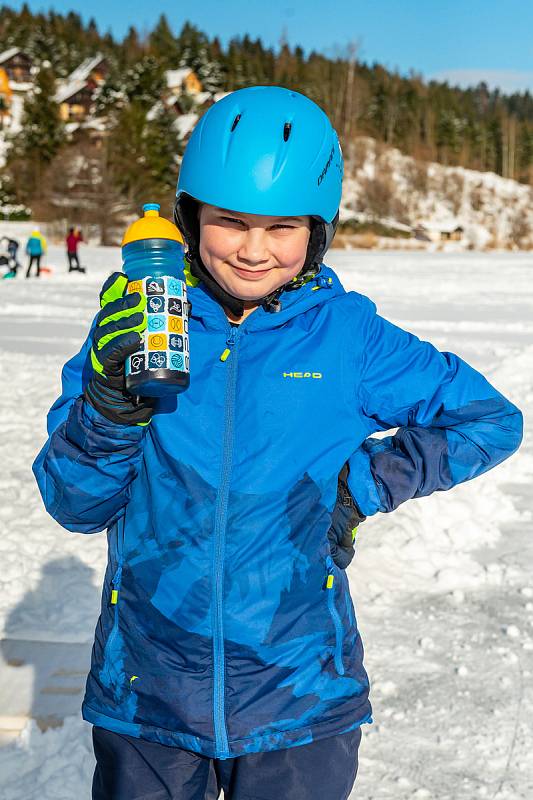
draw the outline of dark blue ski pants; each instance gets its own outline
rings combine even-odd
[[[167,746],[93,727],[93,742],[97,765],[94,773],[92,800],[216,800],[223,789],[225,800],[326,800],[347,800],[355,781],[358,764],[358,749],[361,737],[360,729],[303,745],[281,750],[249,754],[225,760],[213,759],[181,748]]]

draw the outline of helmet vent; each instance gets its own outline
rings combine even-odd
[[[235,118],[232,124],[232,126],[230,132],[233,132],[237,126],[241,118],[242,114],[239,113]]]
[[[284,126],[283,136],[284,142],[288,141],[291,132],[292,126],[291,122],[286,122]]]

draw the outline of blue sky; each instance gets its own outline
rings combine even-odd
[[[132,23],[141,31],[152,28],[160,13],[165,13],[172,27],[178,32],[185,20],[191,21],[211,36],[218,35],[224,43],[232,36],[247,33],[254,37],[260,36],[265,44],[276,46],[284,30],[291,45],[300,44],[306,52],[315,49],[331,54],[352,42],[359,42],[359,57],[366,62],[377,61],[405,73],[413,69],[426,77],[447,78],[453,82],[465,85],[484,80],[507,91],[533,89],[533,2],[527,0],[390,0],[210,0],[188,3],[165,0],[129,0],[125,3],[94,0],[90,3],[64,0],[44,3],[29,1],[31,10],[47,11],[50,7],[59,12],[75,10],[85,18],[94,16],[101,31],[109,29],[120,38]],[[11,2],[9,6],[20,9],[22,3]]]

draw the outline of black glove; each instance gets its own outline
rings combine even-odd
[[[365,520],[366,516],[362,514],[351,494],[347,484],[349,471],[348,463],[346,463],[338,476],[337,499],[332,515],[331,524],[328,534],[331,555],[336,565],[344,570],[353,559],[355,552],[354,543],[358,525]]]
[[[125,359],[139,349],[142,331],[146,329],[146,297],[138,292],[125,294],[128,282],[126,275],[116,271],[105,282],[100,293],[100,302],[101,310],[96,319],[91,356],[94,373],[84,392],[85,399],[102,415],[113,422],[128,425],[145,425],[149,423],[157,402],[156,398],[136,398],[125,389]]]

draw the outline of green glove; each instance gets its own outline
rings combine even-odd
[[[157,398],[136,398],[128,392],[125,385],[125,359],[139,349],[142,331],[146,329],[147,322],[146,311],[146,297],[138,292],[126,294],[128,279],[124,273],[115,272],[105,282],[100,293],[100,302],[101,310],[96,319],[91,356],[94,373],[84,392],[85,399],[102,415],[113,422],[128,425],[147,425],[151,419]]]

